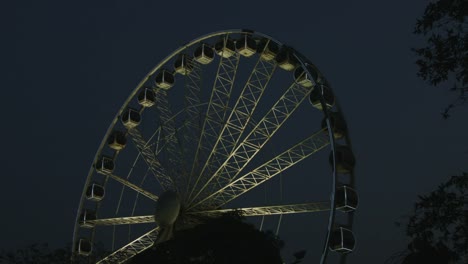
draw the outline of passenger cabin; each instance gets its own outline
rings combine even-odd
[[[186,75],[190,74],[193,69],[193,61],[191,57],[186,54],[180,54],[174,63],[174,68],[175,72],[182,75]]]
[[[236,49],[239,53],[240,54],[246,57],[250,57],[254,55],[256,53],[257,49],[257,45],[255,40],[250,36],[246,34],[236,41]]]
[[[354,169],[355,163],[355,159],[354,155],[349,147],[340,145],[337,145],[335,150],[336,152],[336,169],[338,173],[341,173],[345,174],[349,173]],[[333,153],[330,153],[329,159],[330,165],[333,165]]]
[[[208,64],[213,61],[214,57],[214,52],[212,47],[208,46],[208,44],[202,43],[194,52],[193,56],[196,61],[202,64]]]
[[[109,136],[107,140],[108,146],[113,149],[119,151],[125,148],[127,140],[126,139],[125,133],[121,131],[114,130]]]
[[[295,82],[304,87],[309,88],[313,87],[315,84],[318,78],[318,74],[317,69],[316,69],[310,65],[306,66],[308,71],[311,73],[309,75],[303,67],[297,67],[295,71],[294,72],[294,76]]]
[[[270,61],[274,59],[277,55],[279,50],[279,48],[278,44],[270,40],[266,39],[262,39],[257,46],[257,51],[262,54],[260,55],[262,59],[266,61]]]
[[[343,138],[346,134],[347,128],[347,126],[344,119],[339,112],[330,112],[329,115],[330,123],[333,134],[335,139],[339,139]],[[328,133],[327,122],[326,124],[326,119],[324,118],[321,123],[321,127]]]
[[[144,87],[140,92],[137,99],[139,104],[144,107],[152,107],[155,103],[156,99],[155,98],[155,94],[152,88]]]
[[[163,69],[157,74],[155,79],[156,85],[159,88],[167,90],[174,86],[175,82],[174,74],[171,72],[167,70]]]
[[[79,217],[79,223],[80,227],[87,228],[92,228],[94,227],[94,223],[92,221],[96,220],[96,215],[95,211],[86,209],[84,209],[81,213]]]
[[[225,58],[228,58],[232,56],[236,53],[236,46],[234,40],[233,40],[229,38],[222,37],[216,42],[214,47],[217,54]]]
[[[345,186],[338,187],[335,194],[336,209],[345,212],[350,212],[355,211],[358,205],[358,197],[356,191],[348,186],[344,185]]]
[[[91,254],[92,250],[92,244],[89,240],[81,238],[80,238],[77,243],[76,248],[78,254],[84,256],[88,256]]]
[[[96,171],[99,173],[103,174],[112,173],[114,169],[114,162],[112,158],[107,156],[101,156],[97,161],[95,165]]]
[[[123,112],[121,116],[121,120],[124,126],[129,129],[133,128],[139,125],[141,120],[141,116],[139,112],[135,109],[131,108],[129,108]]]
[[[332,231],[330,238],[329,246],[330,250],[343,254],[350,253],[354,250],[355,244],[355,239],[353,234],[351,230],[348,229],[343,227],[340,227]]]
[[[309,98],[312,105],[316,108],[320,110],[323,110],[323,108],[320,100],[322,96],[322,87],[323,89],[323,98],[327,107],[327,108],[331,108],[334,106],[335,102],[335,97],[332,91],[328,86],[324,85],[319,85],[321,86],[316,86],[312,92],[310,94]]]
[[[295,69],[296,68],[298,63],[296,58],[294,56],[294,52],[292,48],[287,47],[283,47],[278,53],[275,59],[279,67],[287,71],[291,71]]]
[[[89,185],[86,191],[86,196],[88,200],[99,202],[100,201],[104,198],[105,194],[105,192],[104,187],[96,183],[91,183],[93,184]]]

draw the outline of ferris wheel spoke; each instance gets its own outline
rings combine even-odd
[[[181,150],[181,145],[178,139],[175,127],[175,120],[171,117],[173,116],[169,102],[168,103],[167,92],[163,89],[154,89],[155,93],[156,103],[156,108],[158,109],[159,113],[160,122],[162,127],[162,132],[166,139],[166,148],[168,155],[169,162],[171,163],[173,168],[180,168],[182,160],[180,155],[182,151]]]
[[[97,264],[108,264],[123,263],[132,258],[139,253],[152,246],[156,240],[159,230],[159,226],[143,235],[121,248],[104,258],[97,262]]]
[[[137,216],[123,217],[107,218],[85,221],[88,223],[101,226],[117,225],[138,224],[154,223],[155,222],[154,217],[153,215],[146,215],[144,216]]]
[[[138,150],[152,172],[158,181],[161,187],[165,190],[175,187],[173,180],[168,176],[153,152],[148,148],[148,144],[143,138],[140,131],[135,128],[133,128],[128,130],[128,131]]]
[[[233,149],[238,142],[244,130],[251,119],[253,113],[262,96],[264,91],[268,84],[276,68],[276,63],[273,61],[264,61],[260,55],[258,60],[248,79],[227,120],[223,127],[219,136],[214,144],[213,149],[200,173],[200,175],[195,184],[195,187],[200,180],[206,185],[212,181],[215,175],[213,174],[222,164],[226,160]],[[200,179],[204,176],[207,176],[206,179]],[[195,196],[199,196],[198,192]]]
[[[155,195],[150,192],[143,189],[137,185],[132,183],[125,179],[121,177],[108,173],[106,173],[107,176],[116,181],[131,189],[132,189],[138,192],[154,201],[156,201],[158,200],[158,196]]]
[[[260,150],[272,137],[275,133],[292,114],[302,102],[310,93],[312,89],[305,88],[295,83],[293,83],[286,91],[270,110],[259,122],[240,144],[235,149],[229,156],[223,164],[214,174],[213,180],[201,188],[198,193],[199,195],[207,187],[209,193],[213,193],[221,189],[225,184],[233,181],[240,172]],[[196,197],[193,198],[194,202]]]
[[[190,174],[191,176],[196,175],[200,165],[199,162],[201,155],[207,155],[214,147],[213,142],[217,139],[226,115],[226,111],[228,107],[229,100],[237,71],[240,56],[238,53],[228,58],[221,57],[219,63],[217,72],[206,114],[204,119],[198,144],[195,154],[194,161]],[[195,185],[190,185],[193,191],[189,194],[189,198],[196,186]]]
[[[314,134],[285,151],[263,164],[251,171],[228,184],[191,207],[194,207],[202,203],[206,205],[208,204],[216,206],[221,206],[236,198],[289,168],[327,146],[329,143],[329,139],[325,132],[325,128]]]
[[[275,215],[286,214],[309,213],[315,212],[330,211],[330,202],[328,201],[326,202],[303,203],[299,204],[277,205],[271,206],[253,207],[245,208],[225,209],[202,211],[190,213],[187,214],[200,215],[210,217],[215,217],[221,214],[231,212],[239,212],[243,216],[262,216]]]

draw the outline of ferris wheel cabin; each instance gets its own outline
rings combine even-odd
[[[123,112],[121,116],[121,120],[124,126],[128,129],[134,128],[135,127],[139,125],[141,121],[141,116],[139,112],[135,109],[131,108],[129,108]]]
[[[300,85],[304,87],[309,88],[313,87],[318,78],[318,74],[316,70],[309,65],[308,64],[307,69],[311,74],[313,76],[311,76],[301,67],[297,67],[295,71],[294,72],[294,78],[296,82]]]
[[[115,150],[119,151],[125,148],[127,140],[126,139],[125,133],[121,132],[123,131],[114,130],[109,136],[107,140],[107,143],[109,147]]]
[[[253,56],[256,53],[257,47],[256,41],[251,37],[248,35],[243,35],[236,43],[236,49],[242,56],[249,57]]]
[[[195,60],[201,64],[208,64],[213,61],[214,57],[214,53],[213,49],[207,44],[203,43],[194,51],[193,57],[194,55]]]
[[[95,226],[94,223],[90,222],[91,221],[97,220],[95,211],[86,209],[84,209],[80,215],[79,218],[79,223],[80,227],[87,228],[92,228]]]
[[[182,75],[186,75],[190,74],[193,69],[193,62],[191,57],[190,57],[186,54],[180,54],[174,63],[174,68],[175,72]]]
[[[322,110],[322,105],[320,99],[322,96],[322,87],[323,89],[323,97],[325,101],[326,106],[329,108],[333,107],[335,103],[335,96],[334,96],[332,91],[329,87],[325,85],[321,85],[321,87],[316,87],[310,94],[309,98],[312,105],[316,108],[320,110]]]
[[[233,40],[229,38],[222,37],[216,42],[214,47],[217,54],[225,58],[228,58],[232,56],[236,53],[236,46],[234,40]]]
[[[288,47],[282,47],[275,58],[276,61],[279,67],[287,71],[293,71],[297,66],[297,61],[295,57],[294,58],[294,53],[292,49]]]
[[[267,39],[263,39],[258,43],[257,48],[258,52],[262,53],[261,54],[261,58],[266,61],[270,61],[274,59],[277,55],[279,51],[279,45],[274,42]]]
[[[354,155],[349,147],[345,146],[337,145],[336,148],[336,168],[337,172],[341,173],[346,174],[350,173],[354,168],[355,164],[355,159]],[[329,161],[332,166],[333,162],[333,153],[330,153],[329,160]]]
[[[340,139],[344,137],[346,135],[347,127],[346,123],[343,117],[337,112],[330,112],[329,119],[330,119],[330,123],[335,139]],[[321,122],[321,126],[328,134],[328,129],[325,117]]]
[[[340,253],[347,254],[345,253],[350,253],[354,250],[355,244],[355,239],[352,231],[348,229],[343,227],[338,227],[340,228],[335,229],[331,234],[329,247],[331,251],[334,251]]]
[[[174,74],[167,70],[163,69],[157,74],[155,79],[156,85],[159,88],[167,90],[174,86],[175,82]]]
[[[89,240],[82,238],[80,239],[79,239],[76,246],[78,254],[84,256],[88,256],[91,254],[92,250],[92,244]]]
[[[155,103],[156,100],[154,91],[151,88],[145,87],[140,92],[137,99],[139,104],[144,107],[152,107]]]
[[[104,197],[105,196],[105,192],[104,187],[96,183],[91,183],[93,184],[89,185],[86,191],[86,198],[89,200],[98,202],[102,200]]]
[[[112,173],[114,169],[114,162],[112,158],[107,156],[101,156],[97,161],[95,165],[96,170],[98,173],[105,174]]]
[[[341,211],[344,212],[350,212],[355,211],[358,205],[358,196],[355,190],[349,187],[350,186],[343,185],[345,186],[338,187],[336,191],[335,199],[336,205],[336,209]]]

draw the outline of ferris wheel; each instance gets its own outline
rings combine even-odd
[[[353,251],[356,242],[352,231],[353,215],[358,203],[354,171],[355,161],[344,117],[328,82],[311,61],[294,49],[267,35],[255,31],[238,29],[216,32],[202,36],[180,47],[156,65],[130,94],[111,123],[98,149],[88,174],[79,205],[73,235],[73,256],[75,261],[85,260],[98,263],[123,263],[146,249],[171,238],[173,230],[191,228],[207,217],[215,217],[230,211],[237,211],[247,218],[257,218],[262,226],[269,217],[276,217],[279,225],[282,219],[295,214],[311,216],[319,212],[325,212],[326,222],[319,262],[324,263],[330,251],[341,253],[340,262],[345,263],[347,254]],[[320,187],[310,185],[312,175],[326,184]],[[94,253],[99,244],[107,254],[98,256]],[[307,185],[304,192],[300,193],[301,185]],[[281,198],[266,198],[277,194]]]

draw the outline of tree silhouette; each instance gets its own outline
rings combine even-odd
[[[419,68],[418,74],[423,80],[427,81],[434,86],[441,86],[458,93],[456,99],[446,107],[442,114],[444,118],[448,118],[451,109],[458,105],[465,104],[467,100],[466,92],[468,91],[468,26],[467,22],[468,10],[468,1],[464,0],[439,0],[428,4],[422,17],[418,19],[415,27],[414,34],[425,36],[426,42],[426,47],[412,49],[418,57],[416,63]]]
[[[406,233],[411,239],[407,249],[389,260],[389,263],[397,263],[401,261],[405,264],[414,263],[468,263],[468,173],[464,173],[458,176],[453,176],[446,182],[438,186],[438,188],[427,195],[419,196],[419,200],[415,204],[414,211],[406,226]]]
[[[190,229],[175,231],[173,239],[162,243],[139,254],[132,259],[132,263],[136,264],[149,263],[159,263],[176,264],[183,263],[214,264],[221,263],[225,264],[236,263],[250,264],[248,263],[260,263],[279,264],[283,263],[280,255],[280,250],[284,243],[276,237],[272,232],[263,232],[258,230],[252,225],[244,222],[240,216],[236,214],[225,214],[217,218],[206,219],[204,223]]]

